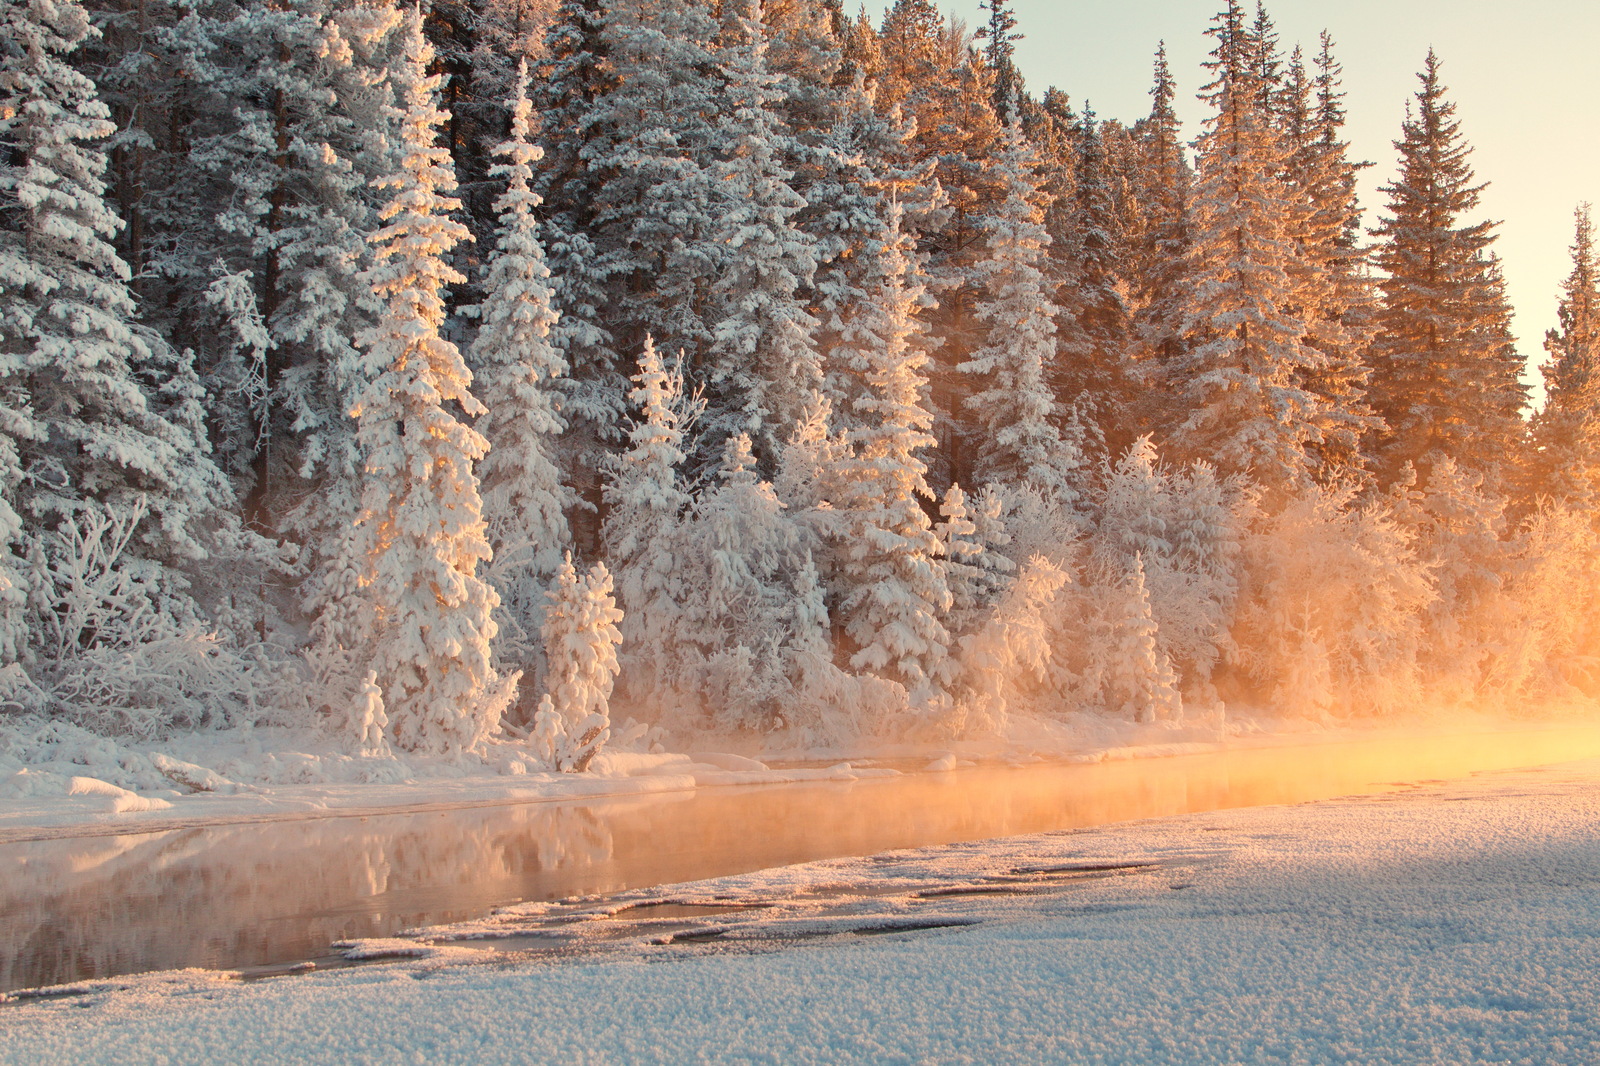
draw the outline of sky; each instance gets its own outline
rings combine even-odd
[[[1555,325],[1558,287],[1569,272],[1574,209],[1580,201],[1600,201],[1600,111],[1596,105],[1596,56],[1600,56],[1600,0],[1272,0],[1268,5],[1286,52],[1299,42],[1312,55],[1321,29],[1330,31],[1344,69],[1352,157],[1374,163],[1363,174],[1362,201],[1371,227],[1385,201],[1378,189],[1397,173],[1397,154],[1392,147],[1429,46],[1437,50],[1479,181],[1490,183],[1483,195],[1482,216],[1503,221],[1496,250],[1503,260],[1523,357],[1542,360],[1544,331]],[[1197,134],[1206,109],[1195,98],[1212,41],[1203,34],[1223,0],[1013,0],[1020,33],[1018,64],[1035,94],[1053,85],[1068,93],[1076,106],[1088,101],[1100,116],[1130,122],[1148,112],[1152,56],[1163,38],[1180,91],[1178,105],[1188,138]],[[985,19],[977,0],[940,0],[946,11],[976,27]]]

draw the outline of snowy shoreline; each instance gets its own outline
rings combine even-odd
[[[1594,751],[1572,751],[1571,758],[1600,753],[1600,725],[1560,718],[1541,721],[1418,722],[1374,728],[1248,730],[1229,736],[1208,729],[1138,728],[1125,723],[1100,722],[1071,731],[1040,727],[1002,742],[957,743],[945,746],[893,744],[834,751],[796,752],[767,762],[726,752],[662,753],[604,752],[586,775],[507,771],[507,763],[521,752],[515,744],[504,744],[477,765],[432,761],[372,760],[371,780],[326,779],[265,784],[227,780],[201,766],[158,754],[130,754],[126,748],[68,752],[74,760],[22,766],[12,772],[0,761],[0,844],[77,837],[108,836],[234,824],[441,811],[682,792],[707,787],[783,785],[811,781],[853,781],[920,771],[946,772],[981,764],[1018,766],[1162,758],[1259,747],[1310,747],[1360,741],[1460,738],[1505,732],[1573,731],[1578,747],[1592,734]],[[160,758],[226,783],[130,791],[117,785],[118,772],[138,758]],[[248,762],[236,743],[221,741],[211,751],[192,747],[181,754],[233,769]],[[256,756],[255,774],[263,776],[262,763],[332,759],[355,763],[344,755],[279,752]]]
[[[228,974],[180,972],[80,986],[74,996],[19,1002],[0,1011],[0,1064],[144,1060],[157,1051],[178,1059],[204,1054],[234,1062],[380,1062],[415,1056],[431,1062],[932,1061],[1135,1061],[1148,1063],[1586,1061],[1600,1051],[1600,993],[1591,978],[1600,960],[1600,759],[1527,771],[1492,773],[1380,796],[1228,811],[822,862],[593,900],[513,907],[486,921],[427,931],[428,940],[352,945],[357,956],[424,954],[392,965],[245,983]],[[578,946],[541,954],[527,946],[558,925]],[[727,913],[695,917],[666,907],[714,904]],[[502,954],[485,954],[485,939],[510,937]]]

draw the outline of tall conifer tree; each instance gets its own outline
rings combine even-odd
[[[807,399],[823,387],[822,361],[815,337],[820,323],[808,312],[803,294],[814,281],[817,264],[816,241],[797,224],[806,201],[789,184],[794,175],[783,160],[798,154],[776,108],[778,78],[768,70],[769,39],[766,26],[758,13],[736,20],[718,53],[726,80],[726,106],[717,127],[719,158],[711,167],[715,200],[710,242],[728,249],[728,263],[710,286],[709,301],[713,308],[706,377],[708,390],[705,441],[707,450],[740,433],[749,433],[759,459],[774,464],[780,444],[799,422]]]
[[[1384,275],[1379,284],[1383,296],[1374,348],[1371,400],[1388,428],[1375,441],[1382,472],[1392,480],[1406,463],[1423,463],[1435,451],[1453,456],[1461,466],[1486,475],[1514,453],[1522,431],[1519,414],[1526,395],[1519,379],[1522,364],[1511,342],[1509,315],[1493,247],[1495,222],[1466,219],[1478,207],[1483,185],[1476,184],[1454,104],[1446,98],[1438,57],[1430,49],[1413,110],[1402,126],[1400,175],[1384,189],[1389,198],[1388,213],[1379,226],[1375,262]]]
[[[1215,110],[1199,142],[1199,168],[1189,266],[1195,294],[1183,321],[1185,352],[1170,368],[1184,408],[1171,442],[1185,457],[1211,460],[1228,473],[1248,471],[1265,485],[1284,486],[1303,478],[1313,464],[1307,448],[1321,440],[1328,424],[1326,402],[1303,386],[1304,373],[1318,358],[1303,345],[1304,323],[1293,315],[1294,198],[1284,179],[1286,155],[1272,109],[1270,28],[1247,29],[1238,0],[1232,0],[1208,32],[1218,43],[1207,66],[1215,78],[1205,90]]]
[[[1543,369],[1547,396],[1546,405],[1534,421],[1534,438],[1537,449],[1535,490],[1562,499],[1576,500],[1591,508],[1600,506],[1600,264],[1597,259],[1589,204],[1577,208],[1571,272],[1563,283],[1558,309],[1558,326],[1547,333],[1545,347],[1551,358]]]
[[[67,63],[71,52],[93,32],[83,8],[73,0],[11,0],[0,12],[8,44],[0,59],[0,302],[0,534],[20,533],[14,514],[37,532],[88,509],[137,528],[132,555],[156,566],[166,595],[181,603],[184,584],[174,567],[208,558],[215,543],[204,527],[232,509],[234,502],[193,423],[196,413],[178,405],[192,399],[192,365],[138,322],[127,266],[110,242],[122,224],[105,200],[105,140],[114,130],[91,82]]]
[[[1292,58],[1282,100],[1289,182],[1300,198],[1294,231],[1297,252],[1291,272],[1297,292],[1292,311],[1306,323],[1305,344],[1316,356],[1300,377],[1305,388],[1327,404],[1328,427],[1314,446],[1320,477],[1336,477],[1356,471],[1365,465],[1360,444],[1378,424],[1365,398],[1369,369],[1365,363],[1372,336],[1375,296],[1361,240],[1361,212],[1357,199],[1357,174],[1364,164],[1350,162],[1342,134],[1345,115],[1339,63],[1333,58],[1331,38],[1323,32],[1314,75],[1308,70],[1298,48]]]
[[[901,230],[899,204],[890,204],[890,239],[880,253],[875,299],[858,311],[857,359],[865,390],[856,401],[858,424],[849,437],[850,452],[839,475],[844,543],[841,548],[843,599],[839,613],[846,632],[858,649],[851,662],[855,667],[902,683],[917,697],[937,695],[948,676],[950,639],[941,619],[951,606],[939,541],[921,501],[934,499],[927,481],[926,451],[935,443],[925,399],[927,355],[921,343],[923,329],[918,319],[921,289],[911,258],[909,237]]]
[[[1032,171],[1037,159],[1017,122],[1005,129],[1005,149],[997,167],[1009,185],[1006,202],[988,220],[988,255],[975,269],[983,289],[974,314],[988,328],[985,342],[960,369],[975,379],[965,404],[980,425],[974,471],[981,482],[1002,486],[1024,482],[1065,503],[1074,497],[1073,479],[1084,459],[1063,441],[1055,422],[1057,410],[1046,372],[1056,352],[1056,310],[1045,274],[1050,238],[1044,227],[1038,186]]]
[[[533,119],[524,63],[510,103],[512,118],[509,138],[496,149],[502,160],[489,174],[506,179],[506,189],[495,204],[500,212],[499,239],[483,283],[486,298],[480,309],[481,325],[471,351],[477,394],[487,410],[476,425],[490,449],[478,467],[493,563],[489,572],[501,599],[502,647],[509,637],[526,647],[539,630],[546,587],[563,561],[570,539],[565,512],[571,501],[554,461],[554,447],[565,425],[556,407],[556,387],[566,371],[565,360],[549,336],[559,317],[553,306],[554,286],[541,244],[534,212],[540,201],[529,185],[541,150],[530,142]]]
[[[449,215],[461,205],[449,195],[456,185],[447,150],[436,145],[437,130],[446,117],[436,104],[441,76],[426,73],[433,56],[415,12],[402,28],[404,50],[391,72],[398,133],[391,172],[378,182],[390,195],[380,214],[385,226],[373,236],[376,262],[364,277],[386,306],[387,316],[359,337],[368,380],[354,408],[364,466],[359,538],[372,616],[373,657],[397,743],[408,749],[453,754],[475,747],[497,728],[507,695],[490,662],[497,594],[475,572],[490,554],[473,465],[487,450],[484,438],[455,414],[480,415],[485,411],[470,391],[471,376],[457,348],[441,336],[444,286],[465,281],[443,258],[468,232]]]

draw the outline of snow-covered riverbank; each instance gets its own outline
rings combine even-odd
[[[241,822],[648,794],[717,785],[768,785],[822,780],[851,781],[928,768],[947,770],[980,762],[1005,765],[1165,755],[1211,750],[1281,731],[1283,742],[1364,734],[1307,732],[1307,724],[1193,722],[1137,724],[1097,715],[1082,715],[1070,722],[1018,719],[1005,734],[965,741],[861,741],[849,747],[757,752],[758,759],[710,744],[699,750],[667,749],[641,728],[622,731],[621,741],[599,755],[584,775],[544,772],[523,742],[504,737],[458,759],[409,755],[352,756],[335,742],[289,730],[258,729],[183,733],[163,740],[111,740],[60,722],[38,722],[32,729],[0,719],[0,843],[75,835],[100,835]],[[1450,733],[1472,732],[1473,723],[1450,723]],[[1548,723],[1569,728],[1573,718]]]
[[[1532,772],[1498,773],[1369,798],[1216,813],[819,863],[599,900],[525,907],[416,941],[360,944],[351,953],[434,952],[413,962],[253,983],[199,973],[144,977],[66,999],[21,1002],[0,1010],[0,1063],[176,1061],[255,1062],[746,1062],[1042,1061],[1139,1063],[1595,1061],[1600,1038],[1600,760]]]
[[[1476,717],[1428,718],[1374,728],[1267,719],[1140,724],[1088,713],[1063,721],[1015,719],[1004,735],[946,742],[862,741],[849,747],[740,754],[727,750],[668,751],[641,735],[599,755],[587,774],[540,772],[521,743],[505,738],[459,760],[410,756],[352,757],[335,744],[287,731],[261,729],[189,733],[162,741],[109,740],[59,722],[31,732],[0,721],[0,843],[166,830],[232,823],[433,810],[685,791],[700,787],[860,780],[919,770],[946,771],[973,765],[1020,765],[1148,758],[1269,746],[1304,746],[1391,739],[1424,755],[1436,743],[1510,732],[1533,740],[1526,758],[1510,752],[1440,768],[1435,776],[1600,754],[1600,729],[1589,706],[1516,720]]]

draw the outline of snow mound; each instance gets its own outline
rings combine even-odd
[[[101,813],[123,813],[169,809],[172,805],[163,798],[138,794],[97,778],[31,770],[24,768],[0,780],[0,798],[76,797],[78,808]]]

